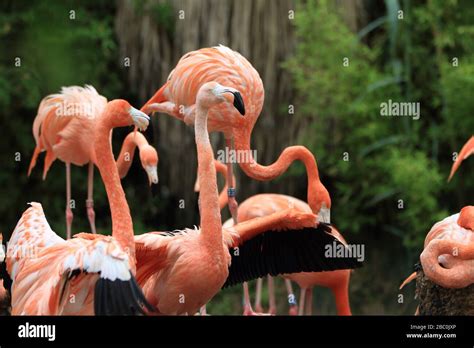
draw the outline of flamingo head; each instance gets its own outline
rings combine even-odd
[[[140,159],[142,166],[145,170],[147,174],[149,181],[150,186],[153,184],[158,184],[159,179],[158,176],[158,170],[157,170],[159,158],[158,159],[158,154],[156,150],[153,146],[149,145],[144,145],[140,150]]]
[[[106,112],[110,112],[113,117],[111,117],[112,127],[121,127],[133,125],[142,131],[146,130],[149,124],[150,118],[144,113],[137,109],[133,107],[125,100],[118,99],[112,101],[107,104],[106,108]]]
[[[237,90],[235,88],[223,86],[216,82],[207,82],[201,86],[197,95],[197,100],[199,104],[206,108],[209,108],[215,105],[222,103],[228,103],[234,106],[237,110],[243,117],[245,114],[245,107],[241,93]]]

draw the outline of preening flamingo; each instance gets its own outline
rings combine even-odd
[[[37,114],[33,124],[33,133],[36,145],[29,167],[28,176],[36,164],[38,156],[43,151],[47,151],[44,162],[43,181],[46,177],[48,170],[57,157],[66,164],[66,220],[67,238],[71,238],[71,229],[73,217],[71,206],[71,163],[80,166],[88,163],[88,190],[86,203],[88,219],[90,223],[92,233],[96,233],[95,220],[95,213],[93,207],[93,185],[94,165],[95,161],[93,143],[93,134],[99,118],[107,103],[107,99],[99,94],[92,86],[85,85],[85,87],[73,86],[61,88],[61,93],[49,95],[42,100],[39,106]],[[156,176],[151,163],[142,161],[150,182],[154,182]],[[127,138],[129,142],[123,144],[121,153],[129,150],[133,157],[133,138]],[[121,173],[127,173],[129,165],[126,161],[118,163]],[[142,155],[147,159],[151,150],[143,145],[138,148],[144,148],[145,154]],[[136,139],[143,143],[139,135]]]
[[[435,224],[425,238],[424,249],[420,257],[421,265],[426,276],[435,283],[446,288],[462,288],[474,283],[474,206],[466,206],[458,213],[450,216]],[[471,137],[463,147],[452,167],[448,180],[451,180],[454,174],[460,166],[461,162],[474,153],[474,137]],[[415,271],[401,284],[400,289],[417,277]]]
[[[435,283],[446,288],[462,288],[474,283],[474,206],[467,206],[461,209],[460,213],[448,217],[434,225],[426,237],[422,254],[420,255],[420,259],[425,275]],[[474,137],[471,137],[461,150],[453,166],[448,180],[450,180],[462,162],[464,160],[474,153]]]
[[[92,132],[91,141],[94,147],[94,157],[105,185],[112,218],[112,236],[97,235],[84,233],[78,234],[72,239],[64,240],[52,231],[46,219],[41,204],[33,203],[22,215],[9,241],[7,252],[7,269],[13,281],[12,288],[12,314],[43,315],[137,314],[144,313],[147,303],[135,280],[135,249],[133,227],[129,209],[121,184],[110,141],[112,128],[133,125],[144,130],[147,126],[150,118],[123,100],[115,100],[107,103]]]
[[[140,109],[146,113],[155,112],[163,112],[185,122],[189,125],[193,125],[196,114],[196,103],[198,91],[204,83],[212,81],[234,88],[240,92],[247,110],[245,118],[239,117],[238,113],[229,105],[216,105],[209,109],[209,131],[223,131],[227,147],[244,154],[248,160],[239,162],[239,166],[250,177],[261,181],[272,180],[285,172],[292,162],[299,160],[305,164],[308,180],[308,202],[313,212],[318,215],[319,221],[330,223],[329,194],[320,181],[315,159],[309,150],[302,146],[292,146],[285,149],[274,164],[266,166],[258,164],[253,157],[250,147],[250,136],[256,121],[260,114],[264,100],[264,89],[262,81],[258,73],[246,58],[227,47],[221,45],[216,47],[206,48],[190,52],[184,55],[170,74],[166,82],[144,106]],[[228,189],[228,203],[230,212],[236,224],[238,204],[235,198],[235,186]],[[248,286],[244,283],[244,303],[247,313],[253,313],[249,298]],[[228,177],[229,182],[233,175],[232,163],[227,163]]]
[[[148,301],[162,314],[193,314],[206,303],[224,286],[229,286],[266,275],[308,270],[308,271],[352,267],[358,266],[356,260],[324,259],[324,243],[338,242],[325,224],[318,223],[316,215],[309,213],[302,213],[292,209],[244,222],[223,230],[220,215],[214,158],[207,127],[207,115],[214,105],[225,103],[233,106],[244,115],[244,106],[239,92],[233,88],[224,86],[214,82],[208,82],[201,86],[197,95],[195,119],[195,137],[197,149],[200,193],[199,200],[201,228],[170,232],[151,232],[135,237],[137,254],[137,280],[142,287]]]

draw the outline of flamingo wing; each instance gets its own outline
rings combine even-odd
[[[145,308],[151,310],[131,273],[128,254],[123,251],[117,241],[112,237],[98,235],[94,238],[76,238],[66,241],[54,234],[46,220],[41,204],[33,202],[31,207],[23,214],[14,231],[7,252],[7,267],[12,279],[12,314],[45,315],[74,314],[106,314],[110,315],[127,314],[143,314]]]
[[[328,224],[321,223],[317,224],[315,215],[311,213],[303,213],[293,209],[289,209],[271,215],[255,218],[225,229],[224,238],[229,247],[232,259],[229,271],[229,276],[223,288],[268,275],[276,276],[280,274],[303,272],[316,272],[358,268],[362,265],[361,261],[355,256],[348,253],[348,248],[340,238],[335,228]]]
[[[170,256],[174,250],[174,246],[181,244],[177,240],[187,236],[188,231],[192,231],[193,236],[197,230],[182,230],[184,231],[166,232],[151,232],[136,236],[135,237],[135,242],[137,265],[137,273],[136,277],[139,284],[144,284],[153,275],[159,272],[167,266],[173,260],[170,260]]]
[[[450,181],[462,162],[470,156],[474,154],[474,136],[472,136],[469,140],[463,147],[460,152],[455,162],[452,167],[448,181]]]

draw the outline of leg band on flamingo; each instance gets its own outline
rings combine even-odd
[[[231,187],[229,187],[227,191],[229,199],[230,198],[232,198],[236,196],[236,189]]]

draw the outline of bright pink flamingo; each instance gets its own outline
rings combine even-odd
[[[144,106],[141,110],[147,113],[154,112],[163,112],[192,125],[196,116],[196,99],[199,89],[204,83],[212,81],[234,88],[240,92],[247,109],[246,118],[241,118],[231,105],[217,105],[209,109],[209,130],[223,132],[227,147],[246,155],[249,160],[238,162],[241,169],[252,178],[263,181],[272,180],[285,172],[292,162],[299,160],[305,164],[308,180],[308,202],[313,212],[318,215],[319,221],[327,221],[330,215],[329,207],[330,201],[329,194],[320,181],[315,159],[309,150],[302,146],[292,146],[285,149],[275,163],[267,166],[262,166],[255,161],[250,150],[250,136],[256,121],[260,114],[264,100],[264,88],[259,74],[243,56],[227,47],[221,45],[216,47],[202,49],[185,54],[179,61],[175,68],[170,74],[167,81]],[[238,206],[235,196],[235,186],[228,189],[229,199],[228,203],[230,211],[235,223],[237,223],[237,212]],[[247,284],[244,282],[244,305],[247,313],[253,313]],[[233,175],[232,163],[227,163],[229,183]]]
[[[135,249],[133,227],[129,209],[121,184],[110,141],[112,128],[133,125],[142,129],[147,127],[150,118],[123,100],[114,100],[107,104],[92,131],[91,141],[94,147],[94,157],[105,185],[112,217],[112,236],[106,236],[83,233],[77,234],[74,239],[64,240],[52,231],[46,219],[41,204],[33,203],[22,215],[11,237],[7,251],[7,269],[13,281],[12,290],[12,314],[41,315],[139,314],[145,311],[146,301],[134,278],[135,268]]]
[[[41,101],[38,112],[33,124],[33,133],[36,143],[36,147],[28,171],[29,176],[36,164],[37,158],[42,151],[46,151],[43,175],[44,180],[52,163],[57,158],[66,163],[66,216],[67,238],[71,238],[71,228],[73,217],[71,206],[71,163],[80,166],[88,163],[88,190],[86,204],[88,217],[92,233],[96,233],[95,220],[95,213],[93,207],[93,177],[94,173],[93,140],[94,129],[98,122],[98,117],[104,109],[108,99],[98,94],[94,87],[85,85],[85,87],[71,86],[62,88],[61,93],[49,95]],[[146,164],[142,163],[147,172],[150,182],[156,181],[151,162]],[[132,138],[127,138],[128,142],[123,145],[122,152],[129,150],[133,157]],[[118,163],[121,173],[126,173],[130,165],[125,161]],[[150,149],[146,146],[144,155],[149,157]],[[137,136],[138,141],[143,144],[141,137]]]
[[[337,241],[326,226],[318,223],[315,215],[290,209],[267,216],[240,223],[228,229],[222,228],[218,197],[215,163],[207,127],[207,114],[217,104],[233,105],[243,115],[245,110],[238,91],[230,87],[225,87],[213,81],[201,85],[196,99],[195,126],[195,136],[198,158],[198,176],[200,191],[200,208],[201,228],[169,232],[151,232],[135,237],[137,254],[137,280],[142,287],[148,301],[162,314],[193,314],[213,297],[222,287],[237,284],[270,273],[275,275],[287,271],[315,270],[322,265],[310,259],[303,260],[296,255],[301,252],[310,253],[316,259],[323,254],[324,243]],[[332,269],[340,267],[339,260],[334,259],[327,262],[324,267]],[[305,246],[296,250],[295,243]],[[287,259],[282,261],[281,254],[287,255]]]

